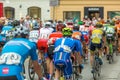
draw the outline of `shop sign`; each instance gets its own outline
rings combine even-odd
[[[89,11],[99,11],[99,8],[88,8]]]
[[[58,6],[59,4],[59,0],[50,0],[50,6]]]

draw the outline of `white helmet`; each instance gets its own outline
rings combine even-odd
[[[22,35],[29,35],[29,29],[24,26],[16,26],[14,30],[13,31],[14,36],[15,34],[15,38],[17,36],[21,36],[22,38]]]
[[[43,25],[46,27],[52,27],[52,26],[51,22],[47,22]]]

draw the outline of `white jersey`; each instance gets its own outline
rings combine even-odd
[[[52,28],[41,28],[39,34],[39,39],[49,39],[49,35],[55,30]]]
[[[84,26],[85,25],[81,25],[79,29],[79,31],[84,32],[82,31],[88,32],[89,30],[89,28]]]
[[[31,32],[30,30],[29,39],[29,40],[33,42],[37,42],[39,35],[39,30],[32,30]]]

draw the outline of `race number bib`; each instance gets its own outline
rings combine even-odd
[[[15,64],[16,65],[20,64],[21,58],[22,57],[18,54],[14,53],[4,53],[6,54],[2,54],[0,57],[0,64],[6,64],[10,65]]]
[[[48,39],[49,38],[49,34],[43,33],[41,35],[40,33],[39,39]]]
[[[31,31],[29,37],[30,38],[38,38],[38,35],[39,37],[38,31]]]

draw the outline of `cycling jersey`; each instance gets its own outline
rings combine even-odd
[[[50,43],[54,44],[54,42],[55,42],[57,38],[59,38],[63,37],[63,34],[60,32],[54,32],[50,34],[48,43]]]
[[[120,24],[116,26],[115,29],[117,30],[117,34],[120,34]]]
[[[38,57],[36,51],[36,45],[28,40],[23,38],[17,38],[12,40],[11,40],[6,43],[3,48],[0,56],[0,76],[15,76],[19,79],[17,80],[24,80],[21,74],[21,72],[23,71],[23,67],[22,69],[25,59],[30,55],[32,60],[38,60]]]
[[[104,31],[107,33],[115,33],[115,31],[114,26],[109,25],[104,27]]]
[[[44,27],[40,29],[39,35],[39,39],[49,39],[49,35],[54,31],[53,28],[46,28]]]
[[[2,34],[7,35],[9,33],[7,32],[13,29],[13,27],[11,26],[4,26],[2,29],[1,35]]]
[[[83,36],[86,43],[87,45],[89,42],[89,33],[85,31],[83,31],[81,32]]]
[[[66,52],[70,53],[74,50],[78,52],[80,52],[81,44],[80,46],[81,42],[80,41],[75,39],[69,38],[59,38],[61,39],[57,39],[55,43],[55,50],[53,51],[58,52]],[[77,47],[76,48],[76,46],[77,46]]]
[[[67,75],[71,75],[72,73],[72,65],[70,57],[70,54],[74,51],[82,53],[82,46],[80,45],[82,45],[79,40],[74,39],[70,38],[60,38],[55,41],[54,58],[53,57],[54,64],[56,68],[60,69],[59,64],[63,64],[63,70],[65,77]]]
[[[81,32],[77,31],[74,31],[72,35],[72,38],[77,39],[79,39],[80,40],[82,35]]]
[[[57,24],[56,29],[56,31],[62,31],[63,27],[64,29],[64,24]]]
[[[102,39],[103,31],[102,29],[94,29],[92,32],[91,40],[92,38],[91,42],[92,40],[92,43],[100,44]]]

